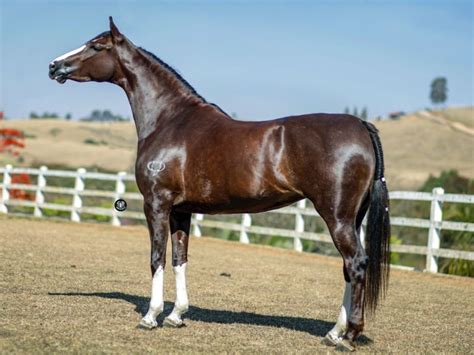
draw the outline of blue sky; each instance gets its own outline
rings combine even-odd
[[[391,111],[401,110],[410,111],[429,106],[429,84],[435,76],[447,76],[449,91],[448,105],[473,105],[473,2],[457,0],[435,1],[120,1],[44,1],[0,0],[1,53],[0,58],[0,108],[9,117],[27,117],[31,111],[42,112],[72,113],[74,118],[84,117],[94,109],[107,109],[131,117],[127,99],[121,89],[110,84],[66,82],[63,86],[48,79],[47,72],[49,60],[81,45],[87,40],[108,28],[108,16],[113,15],[116,23],[123,33],[136,44],[153,52],[178,70],[208,101],[216,103],[229,113],[236,112],[241,119],[266,119],[311,112],[342,112],[346,106],[368,107],[370,116],[383,115]]]

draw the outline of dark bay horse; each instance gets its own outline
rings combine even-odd
[[[136,46],[121,33],[110,18],[110,30],[95,37],[79,48],[54,59],[49,66],[49,77],[63,84],[67,79],[81,82],[92,81],[113,83],[123,88],[131,105],[138,135],[138,152],[136,162],[136,180],[144,199],[144,208],[151,240],[152,289],[149,310],[140,323],[143,328],[157,327],[156,317],[163,311],[163,278],[167,240],[170,234],[172,242],[172,264],[176,279],[177,296],[173,312],[164,320],[164,325],[178,327],[183,324],[182,315],[189,309],[185,275],[191,217],[192,213],[224,213],[263,212],[290,204],[304,198],[310,199],[326,223],[335,245],[343,258],[343,273],[346,283],[341,311],[336,324],[323,340],[327,345],[334,345],[341,350],[354,350],[354,341],[363,330],[365,309],[375,311],[380,295],[385,292],[388,283],[390,225],[388,211],[388,192],[385,184],[382,147],[375,126],[350,115],[326,114],[309,114],[259,122],[243,122],[232,119],[216,105],[208,103],[173,69],[154,55]],[[359,230],[368,210],[367,236],[365,246],[360,243]]]

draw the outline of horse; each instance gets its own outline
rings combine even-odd
[[[173,311],[163,320],[163,326],[180,327],[189,304],[186,283],[187,254],[192,213],[210,214],[257,213],[286,206],[307,197],[325,222],[335,245],[342,257],[345,288],[340,313],[334,326],[322,340],[324,344],[351,351],[355,350],[355,341],[363,330],[365,311],[374,312],[387,287],[389,274],[390,232],[388,189],[385,182],[382,145],[375,126],[356,117],[345,114],[308,114],[263,121],[240,121],[233,119],[216,105],[208,102],[170,66],[150,52],[133,44],[116,26],[109,16],[109,30],[98,35],[78,48],[55,59],[49,64],[49,77],[62,84],[68,80],[79,82],[108,82],[119,86],[125,91],[131,107],[138,137],[138,145],[135,172],[138,187],[144,199],[144,207],[151,243],[151,297],[148,311],[138,325],[148,330],[157,327],[156,317],[163,312],[163,283],[167,241],[170,234],[172,245],[172,262],[177,292]],[[360,241],[361,224],[368,211],[366,245]]]

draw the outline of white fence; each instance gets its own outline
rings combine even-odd
[[[119,212],[113,208],[113,201],[120,198],[127,200],[143,200],[140,193],[126,193],[126,181],[135,182],[134,176],[123,172],[116,174],[111,174],[87,172],[83,169],[72,171],[49,170],[44,166],[38,169],[24,168],[16,168],[8,164],[5,168],[0,167],[0,174],[3,174],[3,181],[0,185],[1,190],[0,201],[0,213],[9,213],[9,208],[15,206],[29,207],[34,209],[32,214],[36,217],[42,218],[44,209],[63,211],[69,214],[71,221],[81,222],[81,214],[88,214],[110,217],[111,223],[116,226],[120,226],[123,218],[144,220],[144,213],[131,211]],[[474,232],[474,223],[443,221],[442,202],[474,204],[474,195],[444,194],[443,188],[435,188],[432,193],[396,191],[390,193],[390,200],[401,200],[431,201],[430,220],[422,219],[391,216],[391,225],[424,228],[428,230],[428,241],[426,246],[412,245],[392,245],[392,252],[426,255],[426,270],[432,272],[438,272],[438,257],[474,260],[474,252],[440,248],[441,230],[449,230]],[[325,242],[332,242],[330,235],[305,231],[305,222],[303,216],[318,216],[314,209],[306,206],[306,200],[301,200],[294,206],[285,207],[271,212],[281,214],[293,215],[295,219],[295,226],[293,230],[252,225],[252,218],[250,214],[242,214],[240,224],[214,220],[205,220],[204,215],[196,214],[192,221],[192,234],[198,237],[202,236],[201,227],[206,227],[236,231],[240,233],[240,242],[249,243],[249,233],[293,238],[295,251],[303,251],[302,239]],[[114,181],[115,187],[114,191],[92,190],[84,188],[86,179]],[[83,206],[83,197],[94,197],[111,198],[110,208],[93,207]],[[45,193],[53,193],[73,196],[71,205],[49,203],[45,201]],[[75,180],[74,188],[67,188],[47,185],[48,177],[71,178]],[[36,185],[26,184],[12,184],[12,175],[22,173],[37,177]],[[13,190],[31,191],[35,196],[34,200],[15,199],[10,196]]]

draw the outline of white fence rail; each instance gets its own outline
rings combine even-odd
[[[109,217],[112,224],[119,227],[123,218],[145,220],[144,213],[131,211],[119,212],[113,208],[113,201],[121,198],[127,200],[143,200],[140,193],[126,193],[126,181],[135,182],[135,176],[122,172],[115,174],[111,174],[88,172],[82,168],[75,171],[48,170],[45,166],[38,169],[24,168],[15,168],[9,165],[0,168],[0,174],[4,176],[0,188],[0,213],[9,213],[9,208],[16,206],[28,207],[33,208],[33,216],[43,218],[43,210],[47,209],[66,212],[70,214],[70,220],[74,222],[80,222],[82,213]],[[432,272],[438,272],[438,257],[474,260],[474,252],[440,248],[441,230],[449,230],[474,232],[474,223],[443,221],[442,202],[474,204],[474,195],[444,194],[443,188],[434,188],[432,193],[418,192],[395,191],[390,193],[390,199],[397,200],[431,201],[430,219],[422,219],[402,217],[391,217],[391,223],[395,226],[406,226],[428,229],[428,241],[426,246],[413,245],[392,245],[392,252],[426,255],[426,270]],[[242,214],[241,223],[234,223],[205,219],[204,215],[196,214],[192,221],[192,234],[199,237],[202,235],[201,227],[207,227],[240,232],[240,243],[250,243],[249,233],[287,237],[294,239],[294,250],[303,251],[302,239],[325,242],[332,242],[330,235],[305,231],[305,222],[303,216],[318,216],[315,210],[307,207],[306,199],[298,202],[296,206],[289,206],[270,212],[274,213],[295,215],[295,229],[286,229],[252,225],[252,218],[250,214]],[[85,189],[87,179],[115,181],[115,191],[95,190]],[[83,206],[83,197],[92,197],[111,198],[111,208]],[[71,205],[48,203],[45,199],[45,193],[53,193],[73,196]],[[75,179],[74,188],[51,186],[47,184],[49,177],[59,177]],[[37,177],[36,185],[12,183],[12,176],[22,173]],[[14,199],[10,193],[15,190],[20,190],[34,192],[35,200]]]

